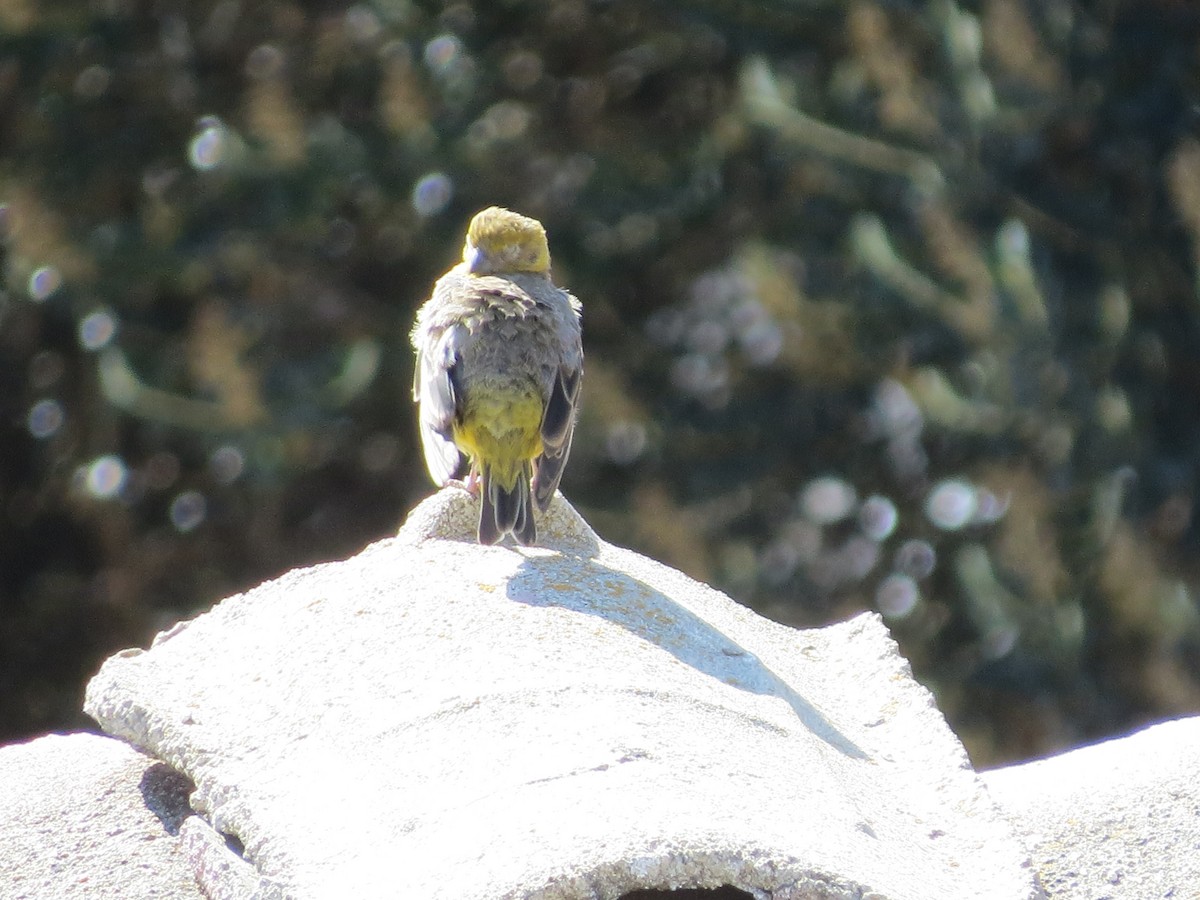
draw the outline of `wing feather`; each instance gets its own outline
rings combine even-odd
[[[568,459],[573,436],[582,368],[569,369],[564,367],[558,371],[543,418],[542,427],[543,452],[536,461],[533,488],[534,499],[539,510],[545,512],[560,481]]]
[[[442,486],[452,479],[460,475],[465,461],[453,440],[452,429],[461,407],[462,393],[457,380],[459,328],[446,328],[429,349],[420,354],[414,377],[414,397],[419,405],[419,429],[427,468],[435,484]]]

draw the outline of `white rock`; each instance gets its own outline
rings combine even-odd
[[[1039,897],[1022,850],[982,789],[962,749],[875,615],[809,632],[774,624],[669,568],[601,542],[561,499],[539,524],[546,548],[479,547],[473,542],[475,502],[449,488],[416,509],[397,538],[378,542],[353,559],[289,573],[160,636],[148,652],[128,651],[110,659],[89,686],[86,709],[110,732],[145,748],[195,780],[193,804],[218,831],[237,836],[260,878],[258,894],[302,897],[613,898],[637,888],[735,886],[758,897],[947,900]],[[222,845],[200,836],[209,871]]]
[[[4,900],[75,900],[81,898],[157,898],[161,900],[201,900],[202,896],[176,834],[188,810],[187,794],[191,787],[183,777],[118,740],[92,734],[49,735],[29,742],[0,747],[0,897]]]
[[[1075,750],[1051,758],[987,772],[983,776],[989,790],[1031,849],[1034,865],[1050,898],[1057,900],[1200,898],[1200,721],[1199,717],[1159,724],[1130,736]]]

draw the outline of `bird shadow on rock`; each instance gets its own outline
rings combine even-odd
[[[775,696],[787,702],[807,730],[839,752],[854,759],[867,759],[869,755],[838,730],[820,711],[744,646],[664,593],[624,573],[599,563],[588,554],[561,553],[551,556],[528,556],[508,582],[507,593],[510,600],[533,606],[556,607],[607,619],[647,642],[654,644],[704,675],[741,690],[765,696]]]
[[[554,606],[609,620],[641,639],[659,647],[703,675],[749,693],[777,697],[787,702],[805,729],[836,750],[854,759],[867,759],[868,755],[834,726],[815,706],[741,644],[667,595],[641,581],[597,561],[600,554],[600,539],[570,504],[558,494],[548,510],[539,517],[540,544],[534,551],[509,546],[524,559],[507,583],[508,599],[533,606]],[[478,502],[459,486],[445,488],[412,512],[402,531],[420,540],[432,538],[474,544]]]

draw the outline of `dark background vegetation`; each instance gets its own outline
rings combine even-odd
[[[430,487],[414,437],[407,328],[434,279],[458,257],[465,223],[477,208],[502,203],[545,221],[558,279],[585,301],[586,404],[563,490],[604,537],[675,565],[781,622],[813,626],[878,608],[979,766],[1019,759],[1200,709],[1196,486],[1200,432],[1200,139],[1200,21],[1191,2],[774,0],[287,3],[0,0],[0,742],[90,724],[79,711],[83,684],[106,656],[288,568],[347,556],[393,531]]]

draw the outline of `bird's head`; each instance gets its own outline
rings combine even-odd
[[[470,272],[479,275],[510,272],[549,273],[550,257],[545,230],[539,221],[499,207],[490,207],[476,214],[469,225],[464,250],[463,258]]]

